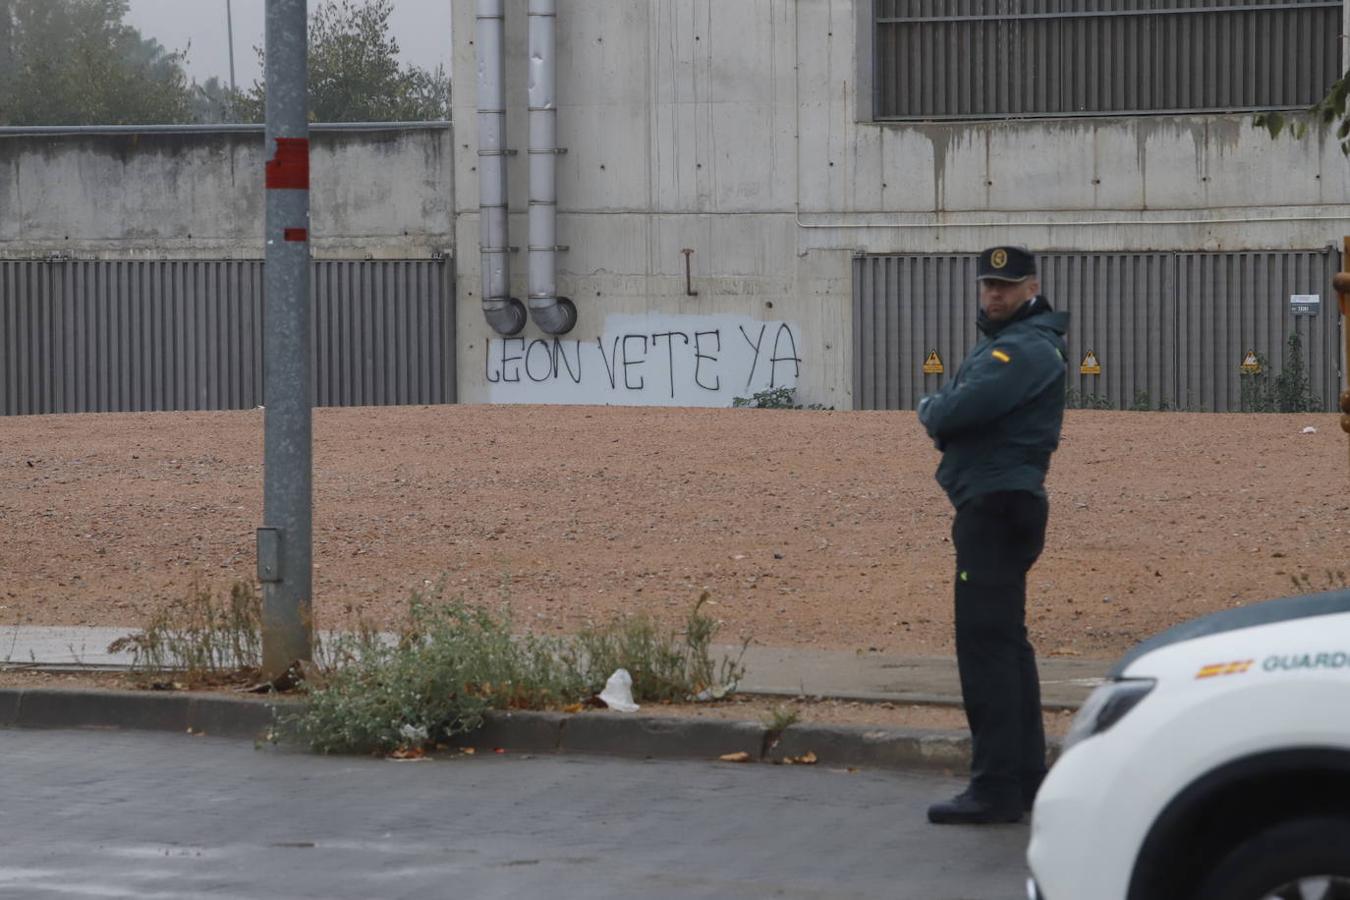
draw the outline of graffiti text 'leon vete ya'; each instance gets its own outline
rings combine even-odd
[[[587,376],[604,378],[612,390],[645,391],[652,370],[643,367],[665,365],[670,394],[673,398],[678,372],[692,372],[694,384],[703,391],[716,392],[722,389],[722,370],[722,329],[688,332],[673,330],[654,333],[625,333],[608,339],[578,340],[508,338],[487,340],[485,348],[485,378],[489,383],[548,382],[566,378],[579,386]],[[787,323],[778,323],[772,342],[766,347],[767,323],[754,336],[741,325],[736,329],[753,354],[745,379],[746,389],[754,382],[755,374],[767,368],[770,388],[779,386],[779,375],[798,378],[801,364],[795,337]],[[599,354],[601,366],[583,365],[587,357]]]

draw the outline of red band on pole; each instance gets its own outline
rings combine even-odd
[[[276,152],[274,157],[265,164],[265,188],[270,189],[286,189],[309,190],[309,141],[303,138],[276,138]]]
[[[307,229],[303,228],[285,228],[283,234],[284,240],[288,242],[304,242],[308,240]]]

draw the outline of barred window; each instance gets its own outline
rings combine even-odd
[[[1317,102],[1341,73],[1342,4],[1337,0],[1296,0],[1241,2],[1218,0],[874,0],[874,117],[880,120],[1248,111],[1304,107]]]

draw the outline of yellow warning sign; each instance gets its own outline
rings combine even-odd
[[[927,375],[930,374],[941,374],[945,371],[943,364],[937,351],[935,349],[930,351],[923,366],[923,373]]]
[[[1261,366],[1257,356],[1254,350],[1249,350],[1244,357],[1240,366],[1240,371],[1247,374],[1255,374],[1261,372]]]
[[[1101,375],[1101,367],[1094,351],[1088,349],[1080,365],[1080,373],[1084,375]]]

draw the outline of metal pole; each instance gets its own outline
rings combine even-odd
[[[233,36],[231,0],[226,0],[228,45],[229,59],[230,86],[232,92],[237,91],[236,80]]]
[[[509,203],[506,134],[505,66],[505,0],[477,0],[475,34],[477,105],[482,307],[486,321],[500,335],[517,335],[525,328],[528,315],[524,304],[510,295]]]
[[[567,333],[575,327],[577,316],[576,307],[570,299],[557,295],[557,253],[564,248],[558,244],[556,233],[557,193],[556,175],[558,155],[566,151],[557,142],[556,45],[557,0],[529,0],[527,8],[529,73],[528,78],[529,172],[528,306],[531,317],[537,326],[547,334],[558,335]]]
[[[1346,236],[1343,240],[1342,270],[1333,276],[1333,288],[1338,293],[1342,342],[1341,353],[1342,390],[1339,399],[1339,406],[1341,413],[1340,426],[1350,436],[1350,236]]]
[[[266,185],[264,352],[265,455],[264,523],[258,532],[258,576],[263,585],[263,678],[279,679],[296,661],[312,659],[312,446],[309,285],[309,158],[307,108],[307,0],[267,0],[265,45]]]
[[[1350,236],[1345,236],[1343,242],[1342,271],[1333,277],[1333,287],[1338,292],[1341,334],[1341,354],[1342,390],[1339,397],[1339,408],[1342,413],[1340,423],[1342,429],[1350,437]]]

